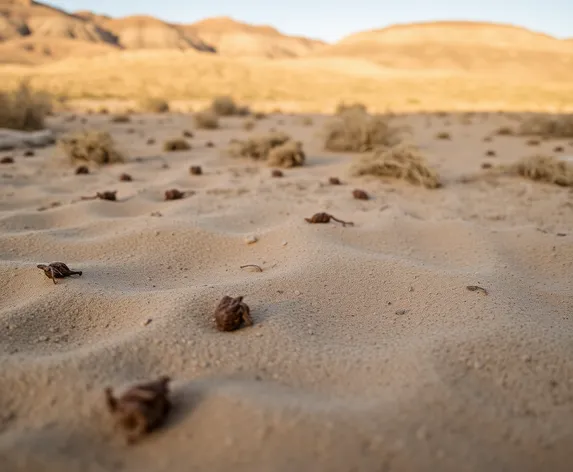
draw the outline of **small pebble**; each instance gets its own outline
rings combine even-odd
[[[258,240],[259,239],[255,236],[253,235],[245,238],[245,243],[248,244],[253,244],[257,242]]]
[[[301,296],[301,292],[298,290],[296,290],[295,293],[295,295],[299,296],[300,294]]]

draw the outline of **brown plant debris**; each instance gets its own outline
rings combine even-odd
[[[337,177],[330,177],[329,180],[329,184],[332,185],[340,185],[342,184],[339,178]]]
[[[553,150],[554,152],[559,153],[565,152],[564,151],[564,147],[560,146],[556,146]]]
[[[536,146],[540,145],[540,140],[536,139],[530,139],[526,141],[526,144],[529,146]]]
[[[26,150],[23,154],[24,157],[31,157],[35,156],[35,152],[32,150]]]
[[[258,272],[263,272],[263,270],[260,266],[253,264],[248,264],[240,266],[241,269],[248,268],[253,268],[257,269]]]
[[[420,185],[432,189],[442,187],[438,174],[428,166],[426,160],[417,147],[403,143],[389,148],[382,148],[363,158],[354,165],[352,169],[352,174],[356,176],[370,175],[382,177],[389,177],[404,180],[415,185]]]
[[[486,156],[492,157],[496,156],[496,152],[493,150],[487,150],[486,152]]]
[[[116,425],[124,430],[128,444],[132,444],[145,435],[155,430],[163,424],[172,408],[172,404],[169,398],[169,383],[171,379],[165,375],[154,381],[134,385],[118,398],[114,396],[109,386],[104,390],[107,408],[114,417]]]
[[[236,104],[232,97],[228,96],[219,96],[215,97],[211,105],[211,110],[216,114],[220,116],[243,116],[247,115],[251,112],[248,107],[241,107]]]
[[[279,178],[284,177],[284,173],[281,170],[277,169],[273,169],[271,173],[271,177],[275,178]]]
[[[95,196],[87,196],[81,197],[81,200],[93,200],[98,199],[112,201],[117,201],[117,191],[104,191],[102,192],[97,192]]]
[[[40,130],[45,128],[45,118],[52,112],[52,100],[50,96],[42,92],[33,91],[29,86],[27,82],[22,82],[18,88],[12,91],[6,92],[0,92],[0,128],[4,128],[27,131]]]
[[[303,150],[302,143],[290,140],[278,146],[277,146],[270,150],[267,161],[268,165],[274,167],[278,167],[289,168],[303,165],[305,161],[306,156]]]
[[[493,167],[493,165],[492,164],[488,162],[485,162],[481,164],[481,168],[484,169],[489,169]]]
[[[198,112],[194,114],[194,121],[196,128],[201,129],[215,129],[219,128],[219,119],[217,114],[210,110],[204,110]]]
[[[114,142],[110,134],[103,131],[92,131],[79,132],[62,138],[58,141],[60,147],[69,159],[72,164],[78,161],[91,162],[101,165],[120,163],[125,161],[125,157],[121,152],[117,150]]]
[[[515,134],[513,128],[512,128],[508,126],[500,126],[494,133],[500,136],[510,136]]]
[[[536,181],[540,181],[558,185],[572,187],[573,185],[573,163],[561,160],[553,156],[535,155],[535,156],[524,158],[512,164],[503,166],[492,169],[495,173],[509,175],[521,176]]]
[[[163,147],[164,151],[169,152],[179,151],[183,151],[191,149],[191,145],[181,138],[174,138],[165,141]]]
[[[90,174],[89,169],[87,166],[83,165],[82,166],[78,166],[75,171],[76,176],[77,175],[79,175]]]
[[[530,135],[541,136],[555,138],[568,138],[573,137],[573,114],[560,114],[555,115],[534,115],[521,122],[519,129],[519,134],[527,136]]]
[[[170,108],[169,103],[164,99],[157,97],[143,97],[139,102],[139,110],[150,113],[164,113],[168,112]]]
[[[117,114],[119,115],[114,115],[110,120],[111,122],[116,123],[127,123],[131,121],[131,117],[125,114]]]
[[[128,182],[133,180],[131,175],[126,173],[122,173],[119,178],[119,180],[124,182]]]
[[[149,138],[146,143],[147,145],[151,145],[155,144],[156,140],[152,138]]]
[[[188,130],[184,130],[182,134],[183,134],[183,137],[188,138],[193,138],[194,134],[190,131]]]
[[[282,132],[272,132],[262,135],[253,137],[243,141],[234,139],[230,144],[227,152],[233,157],[247,157],[256,160],[267,160],[272,149],[292,140],[290,136]]]
[[[211,148],[215,147],[214,143],[212,141],[208,141],[205,143],[205,147],[210,148]]]
[[[5,156],[0,159],[0,164],[11,164],[15,162],[14,158],[10,156]]]
[[[479,286],[475,285],[470,285],[466,287],[467,289],[467,290],[481,293],[484,295],[488,295],[488,291],[485,289]]]
[[[235,298],[224,296],[219,303],[215,310],[214,316],[216,325],[219,331],[232,331],[240,328],[243,323],[246,326],[252,326],[253,322],[248,305],[243,302],[243,295]]]
[[[171,189],[165,191],[164,196],[165,201],[182,199],[186,197],[194,194],[194,192],[190,191],[181,191],[177,189]]]
[[[48,278],[52,279],[54,284],[57,284],[56,279],[68,277],[74,275],[82,276],[82,271],[78,271],[70,269],[65,263],[61,262],[53,262],[48,264],[38,264],[37,268],[41,269]]]
[[[323,212],[314,214],[311,218],[305,218],[305,221],[312,224],[324,224],[329,223],[331,219],[334,221],[341,223],[344,227],[348,226],[352,226],[355,224],[352,222],[346,222],[337,218],[330,214]]]
[[[451,140],[451,135],[449,132],[441,131],[443,132],[438,132],[435,136],[436,139],[441,140]]]
[[[191,166],[189,170],[191,175],[202,175],[202,170],[201,166]]]
[[[364,191],[360,189],[357,189],[353,190],[352,194],[355,199],[364,200],[368,200],[369,198],[368,194]]]
[[[398,144],[401,140],[400,134],[401,128],[391,126],[389,118],[379,115],[372,116],[363,112],[348,110],[333,119],[326,124],[324,147],[326,150],[339,152],[368,152],[380,146],[392,146]]]

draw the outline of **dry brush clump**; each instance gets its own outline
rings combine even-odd
[[[370,115],[362,111],[348,110],[336,117],[326,124],[324,147],[326,150],[338,152],[366,152],[371,151],[380,146],[392,146],[397,144],[402,140],[400,136],[402,129],[397,127],[392,126],[389,119],[381,115]]]
[[[169,152],[179,151],[183,151],[191,149],[190,145],[185,139],[181,138],[173,138],[165,141],[163,145],[164,151]]]
[[[58,145],[72,164],[82,162],[93,163],[99,165],[104,165],[124,162],[125,158],[124,154],[118,150],[111,135],[108,132],[95,130],[87,130],[65,136],[58,140]]]
[[[418,148],[412,145],[403,143],[391,147],[378,149],[370,155],[363,158],[352,167],[351,171],[353,175],[358,176],[371,175],[373,176],[394,178],[404,180],[415,185],[420,185],[432,189],[441,187],[440,179],[437,173],[427,164],[426,160]]]
[[[573,187],[573,163],[559,159],[553,156],[539,155],[523,158],[512,164],[503,166],[499,166],[493,169],[496,174],[511,175],[524,177],[534,181],[538,181],[545,182],[562,186]]]
[[[253,137],[243,141],[237,140],[233,141],[227,152],[233,157],[242,157],[266,161],[271,167],[287,167],[302,166],[305,160],[305,156],[301,143],[294,141],[288,134],[281,132],[272,132],[267,134]]]
[[[573,114],[565,114],[561,115],[536,115],[528,118],[521,122],[518,130],[520,135],[529,136],[539,136],[555,138],[568,138],[573,137]]]
[[[162,98],[156,97],[143,97],[139,102],[139,109],[144,112],[153,113],[165,113],[169,111],[170,107],[169,102]]]
[[[6,128],[25,131],[30,131],[45,129],[45,119],[52,111],[52,100],[50,96],[43,92],[33,91],[26,82],[22,82],[17,89],[9,92],[0,92],[0,128]]]
[[[248,107],[241,107],[236,104],[232,97],[228,96],[220,96],[213,99],[211,106],[212,111],[219,116],[245,116],[251,113]]]
[[[206,110],[200,111],[194,114],[194,121],[196,128],[201,129],[219,129],[219,120],[218,115],[211,110],[207,109]]]

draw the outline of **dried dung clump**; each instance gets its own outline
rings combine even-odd
[[[45,128],[45,118],[52,112],[52,102],[50,96],[42,92],[36,92],[31,90],[27,83],[22,83],[17,89],[9,92],[0,92],[0,128],[5,128],[26,131],[40,130]]]
[[[237,140],[233,141],[228,151],[232,157],[247,157],[256,160],[267,160],[269,156],[270,151],[274,148],[282,145],[288,141],[292,141],[291,137],[285,133],[281,132],[273,132],[263,135],[253,137],[243,141]]]
[[[278,146],[277,146],[270,150],[267,161],[268,165],[274,167],[290,168],[304,165],[305,159],[306,157],[302,147],[302,143],[290,140]]]
[[[520,176],[536,181],[540,181],[555,184],[561,186],[573,187],[573,163],[559,159],[553,156],[535,155],[535,156],[524,158],[510,165],[504,166],[500,166],[494,169],[498,173]]]
[[[201,129],[217,129],[219,126],[219,119],[217,114],[210,110],[205,110],[197,112],[194,116],[194,120],[196,128]]]
[[[365,157],[355,164],[352,169],[352,174],[356,176],[370,175],[384,177],[388,177],[405,180],[415,185],[421,185],[430,189],[441,187],[440,179],[437,173],[429,167],[425,159],[417,147],[406,144],[400,144],[390,148],[380,149],[370,155]]]
[[[183,151],[191,149],[191,147],[188,142],[184,139],[180,138],[174,138],[165,141],[163,145],[164,151],[169,152],[179,151]]]
[[[519,130],[519,134],[526,136],[540,136],[556,138],[568,138],[573,137],[573,114],[564,114],[562,115],[538,115],[532,116],[524,120],[520,125]]]
[[[235,102],[232,97],[228,96],[221,96],[214,98],[214,99],[211,105],[211,110],[219,116],[243,116],[247,115],[251,112],[248,107],[239,107]]]
[[[360,111],[349,110],[344,112],[327,123],[325,137],[324,148],[329,151],[366,152],[371,151],[377,147],[382,146],[392,146],[400,143],[400,133],[401,129],[391,126],[388,118],[381,115],[376,115],[372,116]]]
[[[66,136],[58,140],[58,144],[73,165],[79,161],[84,162],[95,163],[99,165],[104,165],[125,162],[125,156],[117,149],[111,136],[108,132],[92,130],[83,131]]]
[[[157,97],[144,97],[139,102],[139,110],[150,113],[167,113],[170,109],[169,103],[164,99]]]

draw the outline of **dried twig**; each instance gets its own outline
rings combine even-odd
[[[253,264],[248,264],[240,266],[241,269],[251,267],[256,268],[258,272],[263,272],[263,270],[260,266]]]
[[[346,222],[339,219],[330,214],[323,212],[314,214],[311,218],[304,218],[309,223],[315,224],[322,223],[329,223],[331,219],[342,224],[344,227],[348,226],[352,226],[355,224],[352,222]]]

